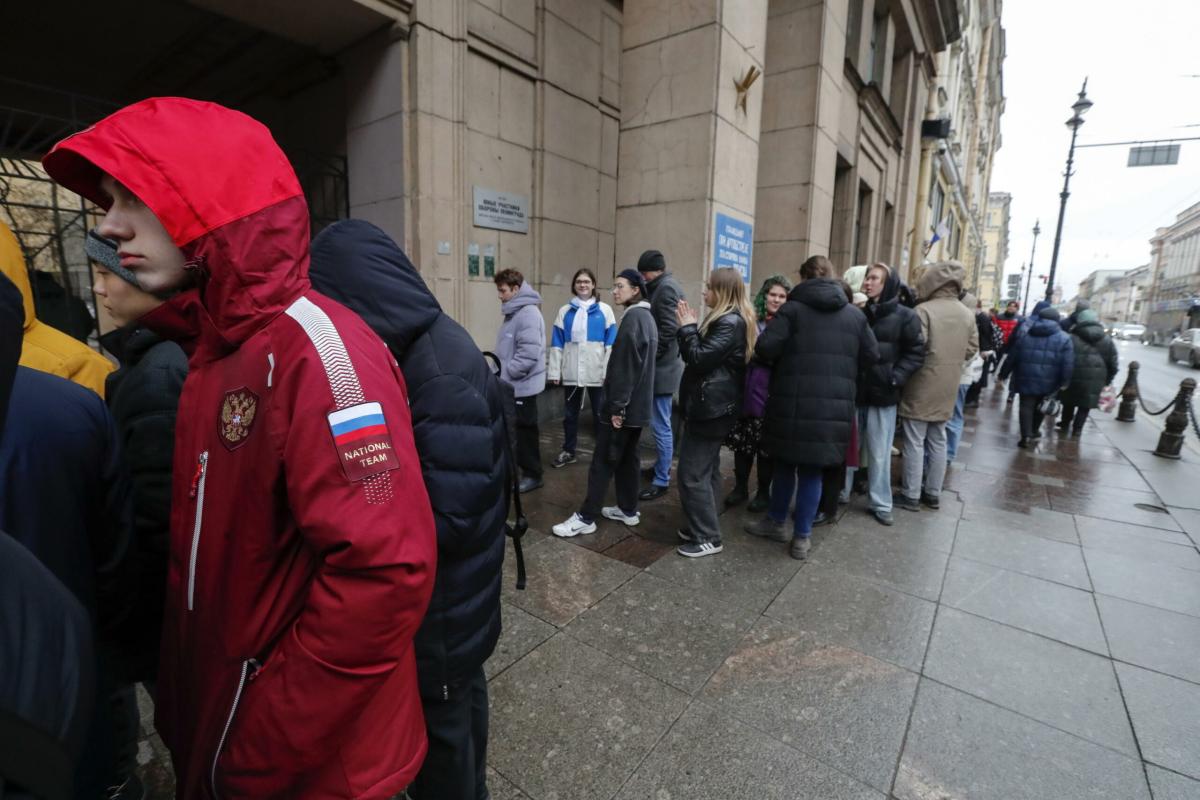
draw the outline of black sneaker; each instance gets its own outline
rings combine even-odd
[[[677,553],[683,556],[691,558],[698,558],[718,554],[723,551],[723,545],[719,542],[694,542],[694,541],[682,545],[677,548]]]
[[[742,486],[735,486],[733,490],[724,498],[724,505],[727,507],[734,507],[746,501],[749,497],[746,487]]]
[[[759,491],[747,506],[747,510],[753,513],[760,513],[768,510],[770,503],[769,493]]]
[[[574,453],[570,453],[566,451],[562,451],[558,455],[549,465],[553,468],[561,468],[569,464],[577,463],[577,458]]]
[[[914,512],[920,512],[920,503],[918,499],[908,497],[902,494],[896,496],[894,503],[895,507]]]
[[[813,528],[837,523],[837,519],[834,515],[830,515],[824,512],[818,512],[815,516],[811,524]]]
[[[923,493],[920,498],[920,503],[925,505],[934,510],[940,509],[940,501],[938,497],[925,493]]]

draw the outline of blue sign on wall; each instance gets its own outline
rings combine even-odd
[[[713,269],[731,267],[740,270],[744,282],[749,283],[751,278],[751,269],[753,234],[753,225],[721,213],[717,213],[714,229]]]

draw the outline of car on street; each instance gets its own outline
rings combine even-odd
[[[1183,332],[1168,344],[1168,363],[1183,362],[1194,368],[1200,367],[1200,328],[1193,328]]]
[[[1142,340],[1146,333],[1146,329],[1144,325],[1132,323],[1115,325],[1112,334],[1114,338],[1125,340]]]

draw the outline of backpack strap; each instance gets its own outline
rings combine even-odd
[[[528,522],[523,511],[519,486],[519,472],[516,467],[515,446],[510,431],[515,424],[515,419],[509,410],[509,400],[516,400],[511,387],[500,378],[501,371],[499,358],[491,351],[485,351],[482,355],[493,363],[493,371],[497,381],[501,383],[502,403],[502,412],[504,416],[505,449],[510,468],[510,481],[508,487],[516,514],[514,522],[505,522],[506,534],[512,541],[517,568],[516,588],[521,591],[526,588],[526,567],[523,552],[522,539],[528,528]]]

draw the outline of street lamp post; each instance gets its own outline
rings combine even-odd
[[[1060,206],[1045,299],[1051,302],[1053,294],[1057,263],[1060,247],[1066,205],[1069,195],[1069,181],[1072,174],[1073,160],[1078,130],[1084,122],[1083,115],[1092,107],[1093,102],[1086,98],[1086,77],[1076,102],[1072,105],[1073,115],[1065,124],[1072,129],[1071,142],[1067,158],[1063,189],[1060,195]]]
[[[1025,296],[1022,312],[1025,316],[1028,312],[1028,305],[1029,293],[1033,275],[1034,255],[1035,257],[1037,239],[1040,234],[1040,220],[1036,220],[1033,229],[1033,243],[1031,251],[1031,256],[1028,265],[1028,273],[1026,277]]]

